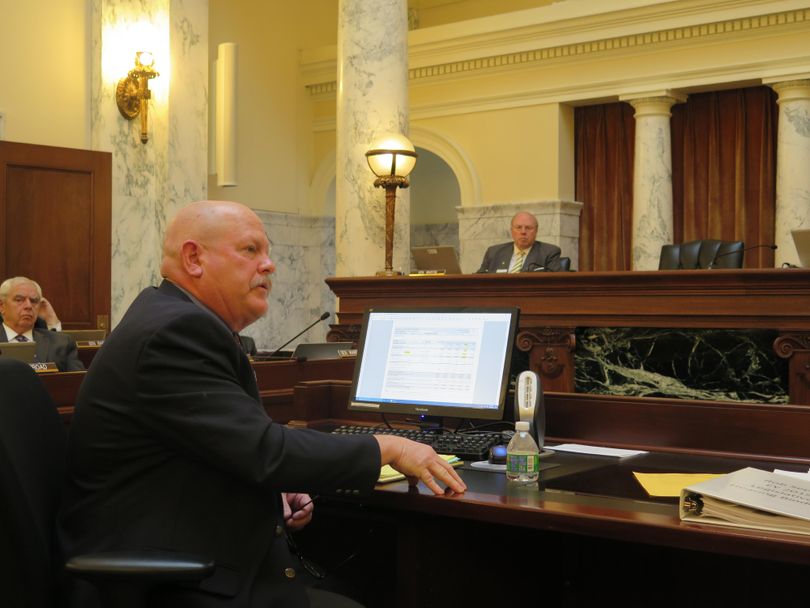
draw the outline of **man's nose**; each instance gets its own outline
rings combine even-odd
[[[259,267],[259,272],[263,274],[270,274],[275,273],[276,267],[273,261],[268,257],[267,257]]]

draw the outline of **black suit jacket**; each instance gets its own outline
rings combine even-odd
[[[560,247],[535,240],[524,262],[521,272],[534,271],[543,268],[550,271],[558,271],[562,270],[559,260],[561,252]],[[483,273],[508,272],[509,266],[514,250],[514,242],[510,242],[492,246],[487,249],[478,272]]]
[[[32,333],[36,346],[36,361],[43,363],[51,362],[55,363],[60,372],[69,371],[80,371],[85,369],[83,364],[79,358],[76,344],[72,337],[66,334],[39,328],[35,326]],[[0,326],[0,343],[8,340],[4,327]]]
[[[148,288],[141,293],[96,355],[79,393],[68,442],[68,480],[59,529],[66,558],[78,553],[125,548],[155,548],[202,554],[216,560],[216,572],[196,590],[185,590],[170,596],[174,605],[202,607],[227,606],[307,606],[307,598],[299,577],[289,577],[290,569],[300,570],[302,564],[290,554],[285,537],[280,491],[321,492],[371,490],[379,474],[380,454],[374,437],[341,437],[304,429],[291,429],[273,422],[263,410],[251,364],[223,322],[197,305],[173,284],[165,282],[158,288]],[[88,591],[78,582],[72,600],[85,602]]]

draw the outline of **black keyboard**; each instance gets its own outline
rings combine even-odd
[[[503,435],[499,432],[484,432],[462,433],[435,431],[420,429],[401,429],[381,427],[344,425],[330,431],[334,434],[380,434],[401,436],[431,446],[439,454],[455,455],[461,459],[474,461],[487,460],[489,456],[489,449],[494,445],[504,443]]]

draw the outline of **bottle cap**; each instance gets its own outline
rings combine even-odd
[[[528,432],[530,428],[530,425],[528,421],[519,421],[515,423],[515,429],[519,432],[524,431]]]

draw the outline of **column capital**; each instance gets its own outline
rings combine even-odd
[[[636,111],[635,117],[663,115],[669,117],[671,107],[677,103],[684,103],[689,95],[669,90],[662,90],[660,91],[652,91],[641,93],[622,95],[619,97],[620,101],[624,101],[631,104]]]
[[[777,80],[775,79],[763,80],[763,83],[771,87],[778,95],[777,103],[781,103],[785,101],[806,100],[810,99],[810,75],[806,78],[793,78],[789,80]]]

